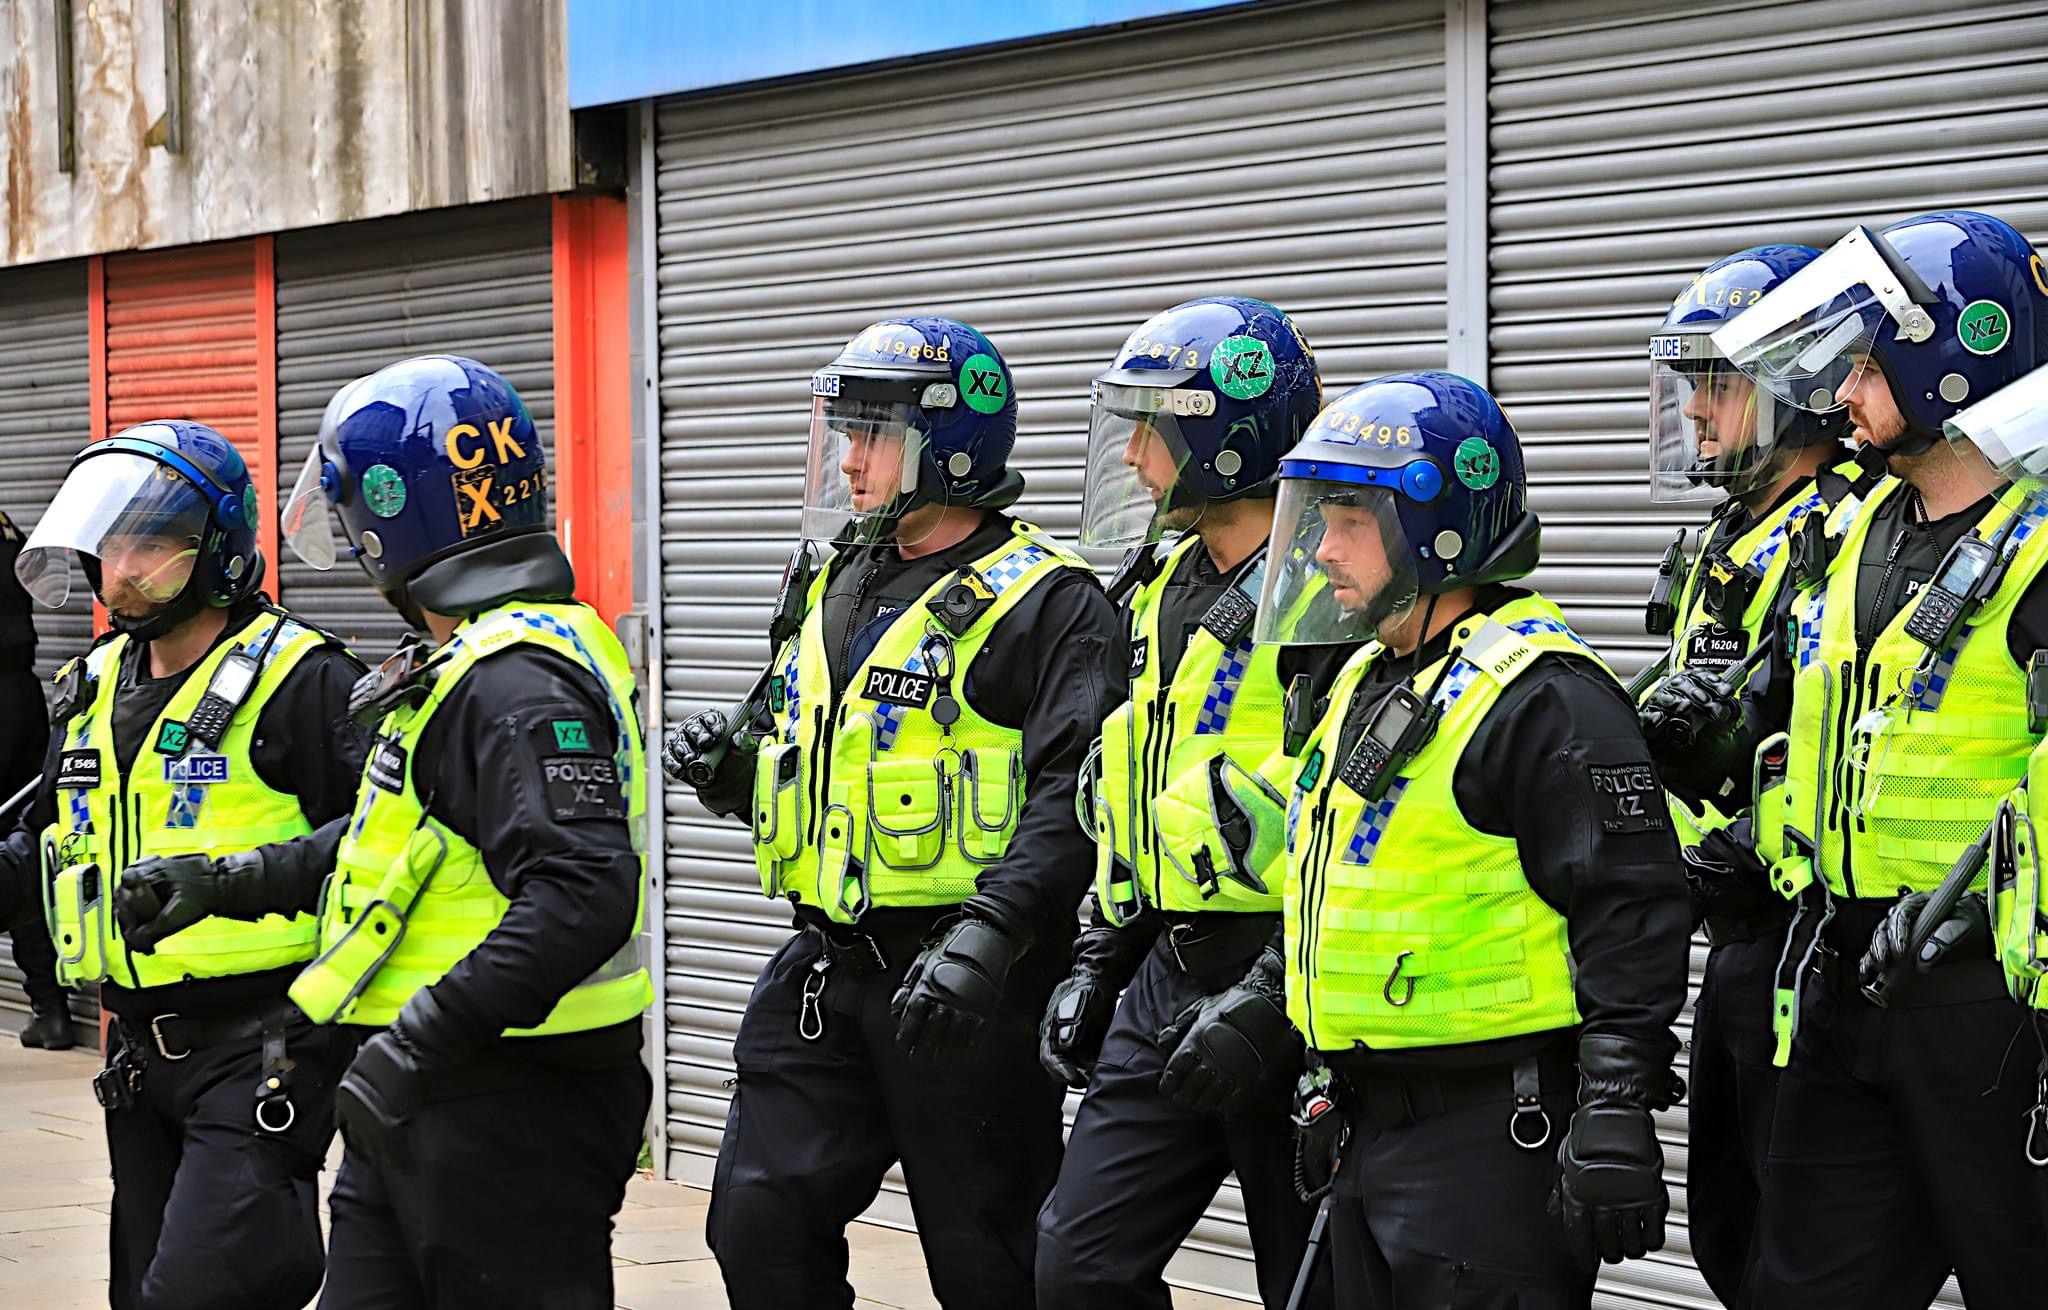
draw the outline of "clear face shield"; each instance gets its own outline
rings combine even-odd
[[[1881,332],[1893,339],[1924,341],[1934,333],[1933,318],[1913,297],[1907,278],[1893,268],[1879,236],[1861,225],[1758,301],[1711,333],[1713,349],[1782,403],[1819,414],[1843,408],[1842,395],[1856,383]]]
[[[2036,491],[2048,486],[2048,365],[2030,373],[1958,413],[1944,423],[1944,433],[1950,442],[1967,442],[1990,463],[2001,478]]]
[[[34,600],[52,609],[62,606],[71,593],[74,557],[87,556],[99,561],[101,602],[116,615],[139,620],[179,597],[192,577],[211,516],[206,494],[171,466],[130,451],[112,451],[81,460],[71,471],[15,561],[16,576]]]
[[[1382,626],[1415,605],[1419,589],[1413,556],[1398,517],[1397,492],[1342,479],[1284,478],[1279,483],[1274,525],[1254,633],[1257,642],[1283,644],[1355,644],[1379,639]]]
[[[1651,338],[1650,422],[1651,498],[1656,503],[1715,501],[1727,496],[1740,496],[1773,480],[1790,454],[1779,447],[1778,399],[1725,360],[1715,355],[1706,332],[1660,334]]]
[[[925,442],[923,420],[917,400],[904,398],[906,382],[821,373],[815,379],[801,535],[814,542],[863,541],[892,537],[904,545],[899,517],[916,497]]]
[[[1135,385],[1099,380],[1093,386],[1080,535],[1081,545],[1094,548],[1118,548],[1149,544],[1172,532],[1189,532],[1200,518],[1202,503],[1177,492],[1181,472],[1190,458],[1190,449],[1179,428],[1180,418],[1213,416],[1217,402],[1212,392],[1169,385]],[[1166,373],[1160,381],[1174,383],[1186,379]]]
[[[317,442],[293,487],[281,514],[281,530],[285,543],[300,560],[320,572],[332,569],[338,557],[332,522],[331,500],[324,456]]]

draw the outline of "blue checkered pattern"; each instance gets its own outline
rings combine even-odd
[[[1041,546],[1027,542],[1016,547],[980,573],[992,593],[998,598],[1040,562],[1050,557],[1050,552]],[[885,704],[878,707],[873,716],[876,749],[883,752],[892,749],[907,714],[907,707]],[[923,651],[921,646],[904,664],[905,671],[916,674],[924,671]]]
[[[1797,666],[1802,669],[1810,664],[1817,654],[1821,641],[1823,603],[1825,587],[1799,600],[1799,609],[1797,647]]]
[[[89,831],[91,827],[90,809],[84,792],[73,790],[68,793],[67,806],[72,832],[76,833]],[[81,719],[79,729],[72,744],[74,749],[83,749],[91,746],[91,726],[89,717]]]
[[[1971,624],[1947,647],[1938,652],[1932,665],[1916,671],[1907,693],[1914,701],[1917,709],[1931,711],[1939,708],[1952,677],[1962,649],[1977,629],[1977,625]],[[2002,550],[2002,559],[2009,564],[2028,539],[2048,517],[2048,501],[2039,496],[2030,496],[2019,509],[2019,517]]]
[[[786,659],[781,673],[786,704],[786,718],[788,735],[793,740],[797,731],[800,714],[799,669],[799,652],[801,643],[799,639],[790,641],[786,649]]]
[[[187,784],[173,788],[165,826],[177,829],[192,829],[197,828],[208,790],[205,785]]]
[[[1194,729],[1195,735],[1220,734],[1226,731],[1231,711],[1255,649],[1254,642],[1248,637],[1222,654],[1209,688],[1197,713]]]
[[[1777,555],[1789,538],[1790,532],[1807,513],[1820,509],[1824,504],[1824,497],[1815,490],[1783,516],[1751,554],[1748,565],[1760,573],[1766,573]]]
[[[575,630],[547,613],[521,610],[507,612],[506,618],[517,621],[531,629],[550,633],[568,642],[603,690],[617,729],[619,744],[615,757],[620,773],[622,795],[630,797],[635,783],[634,760],[630,758],[626,712],[617,700],[608,680],[599,673],[597,661]]]
[[[1383,799],[1362,813],[1347,848],[1348,862],[1367,864],[1400,798],[1404,793],[1409,779],[1396,779]],[[1482,673],[1478,666],[1459,657],[1444,678],[1433,699],[1433,703],[1441,715],[1445,716]],[[1504,625],[1519,635],[1528,636],[1540,633],[1559,634],[1590,650],[1590,646],[1567,626],[1552,619],[1542,617],[1514,621]]]

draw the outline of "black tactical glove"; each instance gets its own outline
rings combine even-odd
[[[745,813],[750,805],[754,763],[758,750],[758,738],[751,732],[735,729],[744,720],[741,706],[725,710],[704,710],[685,719],[665,737],[662,749],[663,768],[670,778],[686,783],[696,791],[700,802],[714,814],[730,817]]]
[[[1695,929],[1708,917],[1747,919],[1784,908],[1786,903],[1771,886],[1769,872],[1754,850],[1751,819],[1745,815],[1726,827],[1705,834],[1700,844],[1681,848]]]
[[[473,1045],[456,1037],[450,1020],[427,987],[413,994],[391,1025],[370,1037],[362,1046],[336,1086],[335,1112],[348,1151],[375,1165],[411,1172],[414,1162],[406,1126],[421,1104],[430,1075],[470,1050]]]
[[[1580,1042],[1580,1105],[1559,1148],[1560,1173],[1548,1208],[1561,1218],[1573,1256],[1582,1268],[1593,1269],[1597,1260],[1615,1264],[1663,1248],[1670,1199],[1662,1176],[1663,1158],[1651,1112],[1675,1103],[1683,1094],[1683,1084],[1669,1068],[1670,1050],[1660,1056],[1646,1044],[1615,1037],[1588,1034]]]
[[[1932,932],[1911,965],[1919,972],[1928,973],[1947,959],[1979,955],[1989,958],[1991,936],[1987,903],[1981,892],[1962,895],[1949,915]],[[1905,960],[1930,893],[1920,892],[1903,897],[1891,907],[1858,965],[1861,983],[1867,987],[1893,973]]]
[[[1127,985],[1154,934],[1132,926],[1094,925],[1077,938],[1073,971],[1052,990],[1039,1032],[1039,1062],[1056,1082],[1078,1090],[1085,1089],[1112,1017],[1120,990]]]
[[[263,853],[254,850],[233,853],[217,860],[201,854],[145,858],[127,867],[115,892],[115,912],[127,944],[138,953],[149,954],[164,939],[214,915],[251,920],[294,906],[271,904]]]
[[[1730,799],[1746,799],[1746,785],[1738,795],[1722,793],[1725,780],[1745,781],[1760,735],[1745,714],[1740,700],[1713,675],[1690,669],[1675,672],[1662,680],[1639,709],[1639,723],[1661,777],[1688,798],[1702,798],[1726,806]]]
[[[1283,1059],[1291,1063],[1299,1041],[1285,1014],[1284,960],[1279,950],[1268,944],[1242,980],[1222,992],[1191,1003],[1158,1035],[1161,1049],[1170,1052],[1159,1084],[1163,1095],[1195,1113],[1232,1113]]]
[[[990,920],[967,916],[954,922],[912,962],[890,1004],[898,1024],[897,1041],[907,1054],[940,1062],[955,1062],[973,1056],[999,1003],[1009,972],[1028,947],[1026,943]]]

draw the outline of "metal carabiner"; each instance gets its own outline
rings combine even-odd
[[[1405,963],[1414,953],[1410,950],[1403,950],[1398,953],[1394,966],[1383,987],[1383,997],[1388,1004],[1396,1008],[1404,1007],[1413,1001],[1417,979],[1413,974],[1402,980],[1402,969]],[[1396,980],[1406,981],[1405,991],[1400,999],[1396,1000],[1393,993]]]
[[[821,998],[832,962],[830,953],[822,954],[813,964],[809,976],[805,979],[802,990],[799,1019],[799,1034],[805,1041],[818,1041],[824,1034],[824,1025]]]
[[[2025,1157],[2030,1165],[2036,1168],[2048,1168],[2048,1074],[2044,1074],[2040,1081],[2040,1089],[2036,1105],[2025,1114],[2030,1124],[2024,1147]]]

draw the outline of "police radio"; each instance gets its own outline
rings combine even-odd
[[[1652,636],[1669,636],[1675,631],[1678,615],[1673,597],[1685,562],[1685,544],[1688,533],[1680,528],[1659,564],[1646,606],[1645,631]]]
[[[1355,747],[1338,773],[1339,779],[1370,803],[1382,799],[1399,773],[1428,740],[1435,727],[1435,712],[1424,698],[1403,683],[1392,687],[1374,708]]]
[[[1996,590],[2005,568],[1997,542],[1986,542],[1973,531],[1955,542],[1920,595],[1904,627],[1906,634],[1935,652],[1944,649],[1956,633]]]

